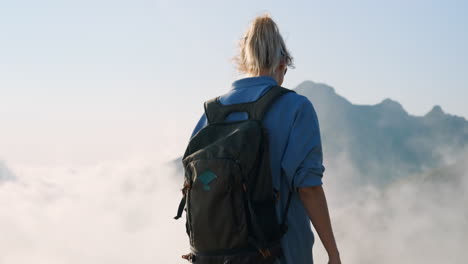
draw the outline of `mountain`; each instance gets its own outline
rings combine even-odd
[[[444,113],[440,106],[434,106],[430,112],[423,116],[414,116],[407,113],[399,102],[390,99],[386,99],[375,105],[355,105],[336,93],[333,87],[326,84],[309,81],[304,81],[293,90],[307,97],[313,104],[318,116],[323,144],[325,165],[333,162],[340,153],[347,153],[353,166],[358,172],[364,181],[379,184],[385,184],[406,175],[417,174],[427,170],[443,166],[447,160],[458,157],[466,148],[468,143],[468,122],[464,118]]]
[[[5,181],[14,180],[16,179],[15,175],[9,170],[5,163],[1,160],[0,161],[0,183]]]

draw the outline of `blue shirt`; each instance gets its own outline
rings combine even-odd
[[[312,103],[304,96],[294,93],[287,93],[275,101],[271,107],[266,112],[263,120],[263,124],[269,132],[270,158],[274,188],[280,190],[280,202],[277,208],[277,214],[280,222],[286,205],[288,193],[291,187],[294,191],[287,218],[288,230],[282,240],[282,244],[285,257],[281,259],[281,264],[313,264],[312,249],[314,238],[308,215],[298,195],[297,188],[302,187],[322,185],[322,178],[324,170],[321,140],[318,119]],[[255,101],[261,96],[273,85],[277,85],[276,80],[268,76],[242,78],[233,82],[231,90],[220,97],[220,102],[225,105]],[[226,117],[226,122],[243,120],[247,119],[247,113],[232,113]],[[192,137],[201,129],[207,125],[207,120],[204,113],[193,132]],[[280,170],[284,170],[283,175]]]

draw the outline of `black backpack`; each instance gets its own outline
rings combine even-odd
[[[287,229],[285,220],[280,224],[277,217],[275,207],[279,199],[279,192],[273,188],[268,147],[268,134],[262,123],[263,117],[270,105],[280,96],[292,91],[279,86],[273,86],[260,98],[253,102],[222,106],[218,97],[205,102],[205,113],[209,124],[191,138],[182,160],[185,173],[185,182],[182,190],[183,196],[175,219],[180,218],[185,208],[186,214],[186,231],[189,237],[192,252],[182,257],[192,262],[203,264],[247,263],[266,264],[274,263],[282,254],[280,241]],[[227,115],[234,112],[248,112],[248,120],[232,122],[224,122]],[[287,205],[282,219],[286,219],[292,192],[289,192]]]

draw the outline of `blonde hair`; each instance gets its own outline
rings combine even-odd
[[[267,70],[269,74],[273,75],[280,64],[283,63],[287,66],[293,67],[293,59],[286,47],[277,25],[270,16],[268,13],[255,18],[251,23],[248,29],[240,40],[239,43],[239,53],[234,59],[237,65],[237,69],[242,72],[250,74],[259,75],[262,70]]]

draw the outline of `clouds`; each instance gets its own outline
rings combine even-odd
[[[379,263],[383,264],[392,263],[459,263],[468,257],[466,250],[468,243],[468,211],[465,206],[468,202],[468,179],[465,165],[454,173],[447,170],[454,170],[453,166],[449,166],[444,170],[437,170],[421,177],[417,176],[409,176],[394,183],[383,189],[370,185],[361,185],[353,171],[348,165],[342,169],[340,165],[345,164],[346,155],[342,155],[339,166],[329,166],[328,174],[324,176],[324,187],[330,202],[330,208],[334,228],[343,261],[347,263]],[[326,254],[319,241],[314,250],[317,263],[326,263]],[[443,177],[443,180],[433,181],[429,177]]]
[[[178,207],[179,189],[169,178],[173,175],[171,169],[156,160],[131,160],[125,163],[110,163],[76,169],[60,168],[15,168],[23,172],[16,182],[9,182],[0,186],[0,253],[0,264],[45,263],[153,263],[157,261],[164,263],[173,263],[179,259],[180,255],[187,252],[185,230],[182,221],[177,222],[171,218]]]
[[[135,158],[124,161],[110,161],[91,166],[70,167],[27,167],[9,163],[9,169],[16,177],[16,181],[5,181],[0,187],[0,263],[5,264],[122,263],[184,263],[179,256],[189,251],[183,219],[176,221],[172,218],[175,214],[180,197],[181,173],[164,159],[152,158]],[[465,249],[468,242],[468,212],[465,207],[468,202],[468,182],[465,161],[429,172],[424,175],[409,176],[384,188],[366,184],[348,159],[350,154],[341,153],[327,161],[327,170],[323,180],[336,237],[344,263],[371,263],[388,264],[397,262],[406,263],[459,263],[468,256]],[[316,233],[314,249],[315,263],[326,263],[326,254]]]

